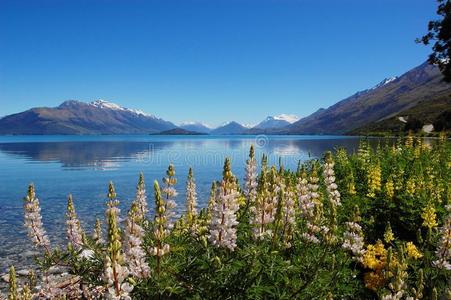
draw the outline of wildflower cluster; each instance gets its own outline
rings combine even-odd
[[[161,183],[154,181],[154,208],[150,218],[143,173],[139,178],[135,196],[123,223],[120,218],[119,202],[113,184],[109,184],[105,220],[97,219],[91,235],[83,233],[72,197],[68,198],[66,218],[68,245],[66,249],[52,248],[45,232],[39,203],[32,184],[24,201],[25,225],[33,244],[41,251],[37,258],[37,279],[26,281],[16,276],[14,267],[10,269],[8,299],[102,299],[165,299],[174,298],[211,299],[263,299],[267,298],[300,299],[444,299],[450,298],[451,262],[451,217],[449,204],[451,169],[451,145],[445,138],[426,146],[425,140],[409,138],[395,143],[373,147],[369,141],[363,141],[356,154],[349,154],[342,149],[324,154],[324,160],[301,161],[296,171],[268,165],[268,159],[264,154],[259,166],[252,146],[245,166],[244,183],[240,184],[232,172],[230,159],[225,159],[221,181],[213,181],[208,199],[198,199],[193,169],[188,170],[184,215],[176,220],[174,210],[177,199],[175,167],[170,164]],[[67,271],[60,281],[49,273],[56,266]]]

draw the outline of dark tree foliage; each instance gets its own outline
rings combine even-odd
[[[451,130],[451,111],[445,111],[439,115],[436,119],[433,124],[434,128],[434,130],[438,131]]]
[[[410,131],[417,132],[423,127],[423,123],[418,119],[411,117],[409,118],[408,119],[406,125],[405,123],[404,131]]]
[[[445,81],[451,82],[451,66],[450,59],[451,37],[451,0],[438,0],[438,5],[437,14],[443,19],[430,21],[428,25],[428,33],[416,41],[427,45],[434,41],[433,48],[432,46],[433,52],[428,58],[429,63],[438,65],[444,77]]]

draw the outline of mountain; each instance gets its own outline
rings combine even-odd
[[[210,132],[211,134],[218,135],[229,135],[244,134],[249,128],[242,125],[234,121],[230,122],[228,122],[218,127]]]
[[[373,122],[358,128],[349,133],[359,135],[379,135],[394,134],[405,131],[412,130],[417,131],[423,129],[423,126],[432,126],[433,131],[451,130],[451,92],[450,94],[422,101],[413,107],[403,111],[396,115],[378,122]]]
[[[89,103],[73,100],[62,102],[60,106],[52,108],[45,107],[35,108],[19,113],[10,115],[0,119],[0,134],[145,134],[159,132],[177,127],[174,124],[139,110],[135,110],[122,107],[116,104],[101,100],[96,101]]]
[[[407,72],[399,77],[394,77],[386,79],[374,87],[357,93],[333,105],[326,109],[321,109],[310,115],[284,128],[284,133],[293,134],[345,134],[359,131],[358,129],[373,123],[384,122],[388,119],[416,106],[421,103],[426,103],[435,99],[451,97],[451,85],[442,80],[442,75],[437,67],[424,62],[423,64]]]
[[[168,130],[162,131],[158,133],[154,133],[154,135],[207,135],[207,133],[202,133],[194,131],[187,130],[182,128],[174,128]]]
[[[281,114],[282,115],[274,116],[269,116],[264,120],[255,126],[254,128],[259,129],[260,129],[281,128],[290,125],[300,119],[295,115]]]
[[[184,122],[179,125],[179,127],[186,130],[191,131],[202,133],[209,133],[213,130],[211,128],[204,124],[199,122]]]

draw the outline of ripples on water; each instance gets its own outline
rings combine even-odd
[[[270,164],[276,164],[280,158],[286,168],[295,169],[299,160],[321,157],[324,152],[341,146],[351,152],[357,149],[359,139],[354,137],[330,136],[223,136],[219,137],[209,136],[56,136],[12,136],[0,138],[0,272],[4,272],[10,264],[21,265],[29,264],[33,249],[23,228],[22,200],[31,181],[35,184],[41,204],[44,224],[53,244],[65,245],[65,219],[66,199],[69,192],[73,195],[77,212],[85,229],[90,232],[97,217],[103,218],[106,192],[109,181],[114,181],[123,216],[133,199],[139,173],[143,172],[146,180],[149,204],[153,208],[152,185],[153,180],[161,180],[169,163],[173,163],[176,169],[178,197],[178,213],[184,213],[185,182],[189,166],[193,168],[198,190],[199,206],[206,206],[211,182],[221,177],[222,165],[225,157],[231,157],[233,173],[242,181],[244,173],[244,165],[251,144],[255,144],[257,158],[261,157],[262,153],[268,154]],[[380,141],[375,139],[373,143]]]

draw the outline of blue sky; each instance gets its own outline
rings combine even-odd
[[[435,16],[436,2],[431,0],[322,0],[237,0],[85,1],[40,1],[0,0],[0,116],[24,110],[36,106],[56,106],[66,99],[89,101],[101,98],[132,108],[137,108],[174,122],[198,120],[217,125],[225,121],[234,120],[244,123],[256,123],[269,115],[287,113],[305,116],[322,107],[327,107],[359,90],[373,86],[386,77],[401,74],[425,61],[430,50],[413,42],[426,31],[428,21]]]

